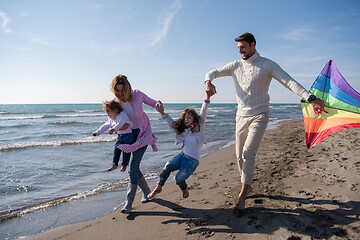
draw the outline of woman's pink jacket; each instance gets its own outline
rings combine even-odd
[[[142,105],[144,103],[156,109],[156,105],[157,101],[149,97],[144,93],[137,89],[132,91],[132,100],[131,104],[139,127],[140,128],[140,132],[135,143],[131,144],[121,144],[117,147],[126,153],[133,152],[147,145],[151,145],[154,152],[158,150],[156,144],[155,144],[157,139],[152,132],[150,121],[148,117],[144,111]]]

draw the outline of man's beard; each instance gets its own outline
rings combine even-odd
[[[244,57],[242,57],[243,60],[247,60],[255,54],[255,52],[251,53],[247,53]]]
[[[241,59],[246,60],[250,58],[250,56],[248,54]]]

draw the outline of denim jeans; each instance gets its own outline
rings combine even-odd
[[[147,148],[147,145],[131,153],[132,155],[131,162],[130,160],[129,179],[129,183],[134,184],[138,184],[138,181],[143,175],[140,170],[140,163],[145,152]],[[140,131],[140,129],[133,129],[134,142],[135,142]]]
[[[122,151],[121,150],[117,148],[120,144],[130,144],[134,143],[134,138],[133,133],[130,133],[126,134],[118,134],[118,137],[115,144],[113,160],[113,165],[114,165],[118,166],[118,164],[120,157]],[[132,153],[127,153],[123,152],[123,157],[121,165],[123,166],[127,166],[129,162],[131,154]]]
[[[163,171],[160,175],[160,177],[158,183],[159,185],[163,186],[168,178],[171,172],[176,171],[174,170],[179,170],[175,178],[176,184],[183,190],[187,189],[187,185],[185,180],[193,173],[198,166],[199,165],[199,161],[181,152],[181,153],[175,156],[168,162],[166,164]]]

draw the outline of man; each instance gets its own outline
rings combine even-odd
[[[233,212],[240,215],[245,208],[245,200],[247,196],[252,190],[251,186],[255,167],[255,156],[258,150],[269,120],[269,97],[268,92],[270,81],[274,78],[291,91],[303,98],[308,100],[316,111],[322,111],[324,106],[324,101],[313,96],[303,87],[298,83],[276,63],[271,60],[261,57],[255,48],[257,42],[251,33],[245,33],[234,39],[237,43],[242,59],[230,63],[221,68],[214,69],[206,74],[205,82],[206,90],[210,95],[216,93],[216,89],[212,82],[215,78],[226,76],[232,76],[235,84],[238,107],[236,118],[236,155],[239,169],[241,176],[242,187]]]

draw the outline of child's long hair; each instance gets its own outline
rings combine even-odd
[[[199,116],[194,109],[191,108],[189,109],[190,108],[183,110],[181,114],[180,113],[180,118],[176,121],[174,123],[174,128],[177,134],[180,134],[184,132],[187,127],[185,125],[185,114],[187,113],[192,115],[194,120],[190,127],[190,129],[192,133],[201,131],[200,130],[200,118]]]
[[[126,76],[121,74],[114,77],[111,83],[111,90],[118,99],[123,102],[131,102],[132,100],[132,90],[131,85],[128,80]],[[116,88],[117,85],[123,85],[123,88],[121,93],[118,92]]]

